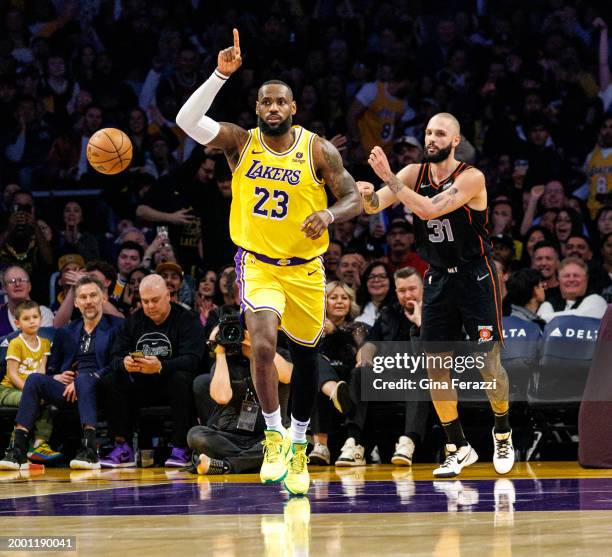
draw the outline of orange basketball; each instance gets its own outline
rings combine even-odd
[[[130,140],[124,132],[115,128],[105,128],[99,130],[90,137],[87,147],[87,158],[92,167],[97,171],[103,174],[111,175],[119,173],[129,166],[132,158],[132,145]]]

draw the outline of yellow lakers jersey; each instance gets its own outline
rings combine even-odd
[[[387,93],[385,83],[378,81],[376,97],[372,103],[358,120],[358,126],[363,148],[365,153],[369,154],[372,148],[377,145],[388,151],[391,147],[394,135],[395,123],[398,117],[402,115],[406,109],[406,103],[402,100],[391,96]]]
[[[320,238],[313,240],[306,238],[300,227],[308,216],[327,207],[327,198],[323,182],[316,175],[313,159],[312,148],[316,135],[299,126],[293,126],[295,139],[293,144],[286,152],[278,153],[267,146],[259,129],[249,130],[249,138],[242,151],[232,179],[232,201],[230,215],[230,234],[233,242],[248,251],[279,259],[294,257],[311,259],[325,253],[330,239],[327,230]]]
[[[586,167],[586,172],[589,184],[589,196],[587,201],[587,205],[593,218],[602,205],[596,198],[596,194],[606,194],[612,191],[612,153],[605,157],[601,150],[600,146],[596,146]]]

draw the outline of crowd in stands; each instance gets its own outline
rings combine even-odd
[[[10,341],[22,330],[23,351],[35,349],[37,365],[15,369],[11,341],[7,370],[0,386],[0,405],[20,406],[14,438],[29,454],[46,461],[58,456],[48,444],[51,432],[48,416],[34,412],[39,400],[77,404],[84,432],[78,463],[92,464],[97,402],[85,392],[94,382],[116,444],[105,460],[109,466],[133,465],[131,405],[169,404],[175,421],[169,465],[185,465],[189,448],[209,454],[208,472],[255,470],[258,457],[251,449],[262,439],[263,423],[260,416],[243,437],[232,432],[246,419],[238,402],[248,399],[248,337],[240,353],[227,355],[218,343],[210,356],[205,340],[215,341],[221,306],[236,306],[234,247],[229,235],[232,172],[216,150],[198,145],[178,128],[174,118],[181,105],[214,69],[218,51],[230,44],[232,27],[239,27],[244,65],[214,102],[213,117],[251,128],[256,126],[254,107],[260,82],[279,78],[291,85],[299,109],[293,121],[333,141],[355,179],[375,181],[366,162],[373,145],[382,145],[396,170],[422,159],[424,124],[437,112],[451,112],[459,118],[463,138],[456,156],[486,173],[493,252],[503,284],[504,313],[544,326],[556,317],[571,315],[601,319],[612,297],[612,94],[607,13],[579,0],[437,2],[429,6],[391,0],[275,1],[260,9],[244,1],[226,7],[198,0],[171,3],[158,0],[42,0],[35,2],[4,0],[0,2],[2,32],[0,55],[0,186],[0,262],[5,303],[0,307],[0,335]],[[329,435],[339,436],[339,466],[364,462],[369,408],[360,399],[355,368],[368,362],[368,341],[409,339],[420,327],[421,278],[428,267],[415,251],[411,214],[400,204],[382,213],[332,225],[325,261],[328,298],[318,403],[311,430],[314,436],[313,462],[330,463]],[[103,127],[119,127],[131,137],[134,153],[130,168],[116,176],[98,175],[86,161],[87,138]],[[400,415],[395,439],[378,447],[382,459],[406,465],[427,432],[428,404],[392,408]],[[280,388],[285,391],[291,367],[287,351],[278,348]],[[223,454],[218,431],[230,432],[231,454]],[[46,371],[56,382],[24,381],[27,375]],[[22,320],[37,314],[39,323],[26,334]],[[79,350],[71,354],[61,335],[73,335]],[[55,336],[56,354],[40,339]],[[145,366],[128,354],[145,350]]]

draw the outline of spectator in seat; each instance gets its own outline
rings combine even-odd
[[[83,275],[75,285],[75,304],[81,314],[81,318],[58,330],[56,334],[48,363],[46,375],[38,374],[29,377],[25,384],[16,420],[12,452],[9,456],[14,464],[25,464],[25,449],[42,399],[61,407],[70,407],[76,402],[83,431],[82,445],[76,456],[70,463],[70,467],[76,469],[100,469],[96,446],[97,402],[97,390],[100,379],[110,371],[110,349],[118,326],[123,322],[119,318],[102,313],[103,285],[95,278]]]
[[[32,289],[30,277],[23,267],[13,265],[6,268],[3,275],[3,285],[6,292],[7,303],[0,307],[0,337],[8,334],[18,329],[16,323],[14,311],[19,303],[30,299],[30,293]],[[53,313],[47,306],[40,306],[41,320],[40,327],[53,327]]]
[[[319,366],[319,390],[313,415],[312,426],[314,441],[314,447],[309,456],[312,464],[330,465],[330,454],[328,446],[328,438],[333,422],[332,412],[334,407],[340,414],[348,414],[354,406],[350,397],[349,384],[351,372],[355,365],[357,349],[358,347],[351,328],[352,322],[359,310],[354,290],[344,283],[337,281],[333,281],[326,284],[326,317],[323,337],[318,346],[318,350],[324,357]]]
[[[5,268],[12,265],[21,266],[29,275],[32,280],[33,297],[40,302],[45,302],[48,298],[48,273],[53,263],[53,256],[51,248],[45,237],[43,232],[35,217],[34,200],[31,193],[24,191],[17,191],[13,196],[10,206],[10,213],[6,233],[0,244],[0,267]]]
[[[191,307],[181,302],[179,298],[179,293],[183,285],[184,273],[181,266],[174,262],[169,261],[159,264],[156,268],[155,272],[161,276],[162,276],[171,295],[171,302],[176,303],[187,309],[191,309]]]
[[[89,276],[95,278],[99,281],[103,289],[102,294],[103,313],[117,317],[123,318],[123,314],[119,310],[109,298],[109,293],[112,289],[115,283],[117,275],[116,270],[109,262],[97,260],[99,261],[91,261],[82,269],[70,272],[65,280],[73,286],[82,276]],[[66,325],[72,320],[79,319],[80,316],[75,305],[74,288],[72,288],[67,291],[65,296],[53,319],[53,327],[60,328]]]
[[[357,292],[357,305],[362,308],[362,312],[354,320],[372,327],[382,308],[394,302],[395,296],[393,291],[390,287],[392,279],[392,272],[389,266],[383,261],[376,261],[369,264],[363,273],[360,286]]]
[[[405,267],[394,274],[395,290],[398,302],[383,309],[357,355],[356,368],[352,371],[350,386],[352,399],[356,406],[354,411],[347,420],[347,438],[334,465],[342,467],[366,465],[364,444],[367,424],[376,422],[371,404],[362,400],[361,393],[361,366],[372,366],[373,358],[377,351],[376,342],[397,341],[410,341],[412,336],[418,336],[421,324],[421,311],[423,296],[423,283],[419,272],[413,267]],[[391,458],[391,463],[402,466],[411,466],[416,446],[423,440],[429,412],[429,402],[419,400],[407,402],[401,406],[405,417],[402,431]],[[389,405],[376,407],[381,410],[390,409]],[[382,456],[386,447],[378,445]]]
[[[84,270],[85,264],[82,256],[77,253],[68,253],[58,258],[58,263],[59,277],[56,284],[62,289],[57,293],[56,298],[51,305],[52,310],[57,310],[69,294],[73,286],[80,276],[80,271]]]
[[[359,253],[349,252],[342,255],[338,264],[336,275],[339,280],[346,283],[352,288],[356,290],[360,285],[360,277],[363,271],[366,266],[366,262],[363,256]]]
[[[588,277],[588,267],[582,259],[575,257],[567,257],[559,265],[559,280],[560,296],[546,301],[539,307],[538,315],[547,322],[558,316],[573,315],[601,319],[607,308],[607,304],[604,298],[597,294],[587,295]]]
[[[139,244],[133,241],[122,242],[117,259],[117,264],[118,272],[114,289],[111,298],[115,300],[119,300],[124,287],[127,281],[127,277],[131,271],[141,266],[143,261],[144,253],[143,247]]]
[[[427,263],[416,253],[412,249],[415,240],[414,231],[412,225],[404,219],[400,218],[392,221],[388,229],[386,238],[389,248],[387,258],[392,272],[408,266],[415,267],[422,277],[427,269]]]
[[[327,250],[323,256],[324,266],[327,280],[336,280],[337,276],[336,275],[340,260],[343,253],[343,247],[341,243],[334,240],[330,240]]]
[[[10,341],[6,355],[7,365],[6,374],[0,384],[0,405],[18,407],[22,398],[24,387],[29,376],[33,374],[45,374],[47,359],[50,353],[51,345],[49,340],[38,336],[41,319],[40,309],[36,301],[26,300],[19,303],[15,309],[16,322],[20,331],[19,335]],[[18,469],[18,465],[26,463],[28,458],[35,462],[51,462],[60,458],[61,454],[52,450],[48,444],[52,430],[52,423],[48,409],[45,407],[36,422],[29,428],[34,430],[34,441],[32,447],[25,446],[19,456],[15,453],[13,447],[9,446],[4,459],[0,463],[0,469]]]
[[[538,309],[545,300],[545,282],[540,272],[534,269],[520,269],[511,274],[506,284],[509,299],[511,303],[511,316],[536,323],[542,328],[545,324],[544,320],[536,314]]]
[[[139,288],[142,309],[127,317],[117,334],[112,351],[112,372],[103,381],[103,392],[108,411],[110,429],[115,438],[115,447],[109,455],[100,462],[104,468],[135,467],[135,454],[127,440],[132,438],[134,409],[148,404],[167,404],[171,405],[173,418],[172,453],[165,466],[182,467],[189,463],[186,448],[187,432],[195,421],[193,404],[192,387],[193,379],[201,371],[204,342],[204,331],[195,314],[170,301],[170,293],[161,275],[153,274],[143,278]]]
[[[540,272],[546,284],[547,294],[547,299],[559,296],[559,283],[557,279],[557,273],[559,265],[559,251],[557,245],[552,242],[547,241],[543,241],[536,244],[533,249],[532,263],[532,267]]]
[[[61,250],[64,246],[69,249],[74,249],[87,261],[94,260],[99,258],[99,250],[97,241],[94,235],[88,232],[83,230],[83,209],[77,201],[72,200],[67,202],[64,207],[63,213],[64,229],[60,232],[59,245]]]

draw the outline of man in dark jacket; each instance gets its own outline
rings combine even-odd
[[[410,342],[411,337],[417,336],[421,325],[421,309],[423,293],[423,284],[420,273],[413,267],[404,267],[394,273],[395,286],[398,303],[383,308],[368,336],[366,342],[357,355],[357,367],[353,370],[351,378],[351,397],[356,406],[354,412],[347,420],[347,433],[348,437],[336,462],[336,466],[359,466],[365,464],[364,435],[369,414],[369,402],[361,400],[361,367],[371,366],[377,350],[375,343],[383,342],[402,341]],[[395,450],[391,459],[392,463],[399,466],[411,466],[415,445],[423,440],[430,407],[429,402],[412,400],[401,404],[405,418],[403,432],[395,446]],[[397,405],[385,404],[385,410],[394,407],[397,411]],[[379,446],[379,453],[382,449],[380,441],[372,444]]]
[[[17,415],[13,442],[7,450],[3,463],[13,463],[17,469],[27,463],[27,452],[28,440],[42,400],[57,406],[67,406],[77,402],[83,433],[82,447],[70,464],[72,469],[99,469],[100,465],[96,450],[96,432],[97,416],[96,389],[100,379],[110,371],[110,350],[116,330],[123,320],[103,313],[103,286],[96,278],[84,276],[75,283],[75,304],[83,317],[57,331],[47,366],[46,374],[35,373],[30,375],[25,383]]]
[[[112,350],[112,371],[103,382],[104,395],[106,403],[110,429],[115,436],[116,445],[112,452],[101,461],[102,466],[112,468],[136,466],[134,451],[127,441],[131,436],[133,428],[133,408],[154,404],[167,404],[171,405],[173,420],[172,455],[166,462],[166,466],[181,467],[189,464],[186,448],[187,432],[195,422],[195,416],[192,389],[193,380],[201,369],[204,350],[204,332],[197,316],[190,311],[170,301],[170,293],[161,275],[153,274],[144,278],[139,287],[142,309],[129,316],[118,331]]]

